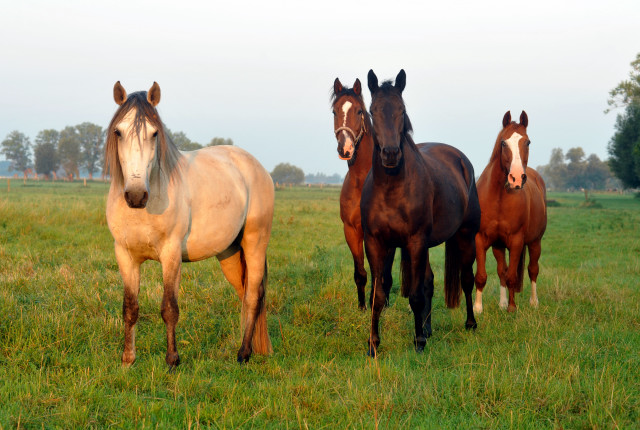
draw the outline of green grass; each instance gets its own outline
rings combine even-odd
[[[412,348],[412,319],[407,299],[399,297],[398,263],[394,267],[394,285],[390,306],[382,313],[380,358],[373,360],[365,355],[370,313],[357,311],[351,256],[345,243],[339,216],[339,189],[278,189],[272,240],[269,251],[268,323],[275,353],[268,357],[254,355],[248,364],[239,366],[234,359],[241,340],[240,305],[231,286],[225,281],[215,260],[184,265],[179,302],[181,312],[177,335],[182,364],[172,373],[164,363],[165,329],[159,311],[162,292],[160,265],[151,261],[143,264],[136,362],[129,370],[119,365],[123,342],[122,287],[104,214],[108,185],[97,182],[77,183],[12,182],[9,194],[0,180],[0,428],[113,427],[328,428],[637,428],[640,421],[640,200],[629,196],[592,194],[602,209],[581,208],[584,194],[550,193],[561,206],[549,208],[549,222],[543,245],[538,291],[541,306],[535,310],[528,305],[529,283],[517,297],[518,311],[511,315],[498,310],[498,282],[492,257],[488,258],[489,281],[484,298],[485,312],[478,317],[479,329],[465,332],[463,309],[447,310],[442,302],[443,247],[430,251],[436,279],[432,337],[421,355]]]

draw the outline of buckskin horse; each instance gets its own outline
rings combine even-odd
[[[519,124],[513,121],[509,110],[503,117],[502,128],[497,137],[489,163],[482,173],[477,184],[478,193],[482,214],[482,222],[476,238],[476,247],[477,269],[475,280],[476,286],[476,300],[473,309],[478,313],[482,313],[482,293],[487,281],[486,264],[486,250],[491,246],[497,262],[497,270],[500,281],[500,307],[513,313],[516,309],[515,293],[522,291],[526,246],[530,255],[528,269],[528,274],[531,281],[531,290],[530,305],[538,307],[536,284],[539,268],[538,261],[541,254],[541,240],[545,231],[547,219],[546,204],[546,188],[542,177],[533,169],[527,166],[530,142],[527,132],[528,117],[525,111],[521,112]],[[505,264],[505,249],[509,249],[509,265]],[[509,291],[508,303],[506,293],[507,287]]]
[[[231,146],[217,146],[181,153],[168,137],[156,108],[160,100],[160,87],[155,82],[149,91],[134,92],[129,96],[118,81],[114,87],[114,100],[119,106],[108,128],[105,149],[106,168],[112,179],[106,209],[107,222],[114,239],[115,254],[124,284],[123,314],[125,339],[122,363],[129,366],[135,359],[135,327],[139,310],[138,299],[141,263],[148,259],[161,262],[164,286],[161,314],[166,326],[167,350],[165,361],[172,367],[181,362],[176,348],[175,329],[179,316],[178,295],[182,262],[196,261],[216,256],[227,280],[234,286],[242,304],[242,320],[244,335],[236,358],[240,362],[247,362],[253,350],[264,355],[272,351],[267,329],[265,295],[267,280],[266,251],[270,236],[274,207],[274,187],[269,173],[247,151]]]
[[[367,177],[362,191],[361,206],[366,255],[370,265],[373,301],[368,353],[375,358],[380,341],[379,332],[379,319],[388,293],[381,287],[385,258],[397,248],[401,248],[402,295],[408,298],[414,317],[415,332],[414,345],[418,353],[424,349],[428,337],[432,334],[431,317],[434,276],[429,261],[429,248],[445,242],[445,301],[448,308],[459,306],[461,286],[465,294],[467,318],[465,324],[466,329],[477,327],[472,308],[473,268],[475,257],[475,237],[480,224],[480,211],[472,164],[462,152],[447,144],[431,143],[417,146],[411,137],[412,128],[402,96],[406,83],[406,74],[402,69],[397,76],[394,84],[388,81],[379,86],[377,77],[371,69],[368,74],[368,84],[372,97],[370,112],[372,117],[374,147],[371,171]]]

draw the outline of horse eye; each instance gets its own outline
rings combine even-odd
[[[335,110],[332,110],[333,115],[336,116],[336,114]]]
[[[528,147],[531,143],[530,139],[528,142],[527,140],[527,145]]]
[[[506,147],[506,143],[503,139],[501,142],[502,147]]]
[[[153,135],[153,138],[156,138],[158,135],[158,131],[155,131]]]
[[[117,137],[121,137],[121,133],[120,131],[116,129],[115,131],[114,129],[114,133]]]
[[[361,111],[360,109],[358,112],[358,115],[362,115],[363,113],[362,109]]]

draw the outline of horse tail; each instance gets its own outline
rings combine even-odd
[[[266,307],[266,299],[265,301],[268,278],[268,274],[267,261],[265,256],[265,264],[264,273],[261,285],[261,297],[259,303],[260,309],[256,320],[252,342],[252,350],[259,354],[266,355],[271,354],[273,351],[267,328]]]
[[[518,264],[517,271],[517,279],[515,292],[521,292],[523,288],[524,276],[524,272],[526,252],[527,246],[524,244]]]
[[[445,303],[448,308],[454,308],[458,307],[460,303],[461,287],[460,277],[461,271],[461,260],[462,256],[456,237],[454,236],[445,243],[445,282],[444,280]]]

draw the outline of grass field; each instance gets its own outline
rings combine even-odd
[[[106,184],[12,182],[10,193],[3,179],[0,184],[0,428],[134,427],[139,428],[255,428],[639,428],[640,416],[640,200],[630,196],[594,195],[602,209],[580,209],[583,194],[550,194],[560,205],[550,208],[538,283],[539,309],[528,305],[529,283],[516,298],[519,309],[514,315],[498,310],[498,282],[492,257],[488,261],[489,279],[476,332],[465,332],[463,309],[447,310],[443,302],[443,247],[431,250],[436,282],[432,335],[423,354],[415,354],[412,344],[412,318],[407,299],[398,296],[398,263],[394,267],[394,286],[389,307],[382,313],[380,358],[373,360],[365,355],[370,313],[358,311],[350,254],[344,241],[339,214],[339,190],[295,188],[277,191],[273,234],[269,252],[268,323],[275,353],[268,357],[254,355],[248,364],[240,366],[234,360],[241,339],[240,304],[232,287],[223,279],[216,259],[184,265],[179,301],[181,312],[177,335],[182,364],[172,373],[165,364],[165,329],[159,312],[162,290],[159,263],[143,264],[136,362],[129,370],[119,365],[123,342],[122,287],[105,218]]]

